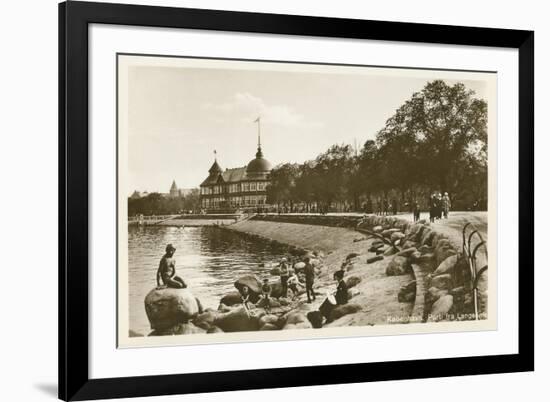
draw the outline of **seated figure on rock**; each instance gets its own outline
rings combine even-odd
[[[187,288],[187,286],[183,279],[176,275],[175,268],[175,260],[173,256],[176,250],[172,244],[168,244],[166,247],[166,251],[163,257],[161,258],[157,272],[156,278],[157,282],[157,288],[161,289],[164,288],[176,288],[178,289]]]

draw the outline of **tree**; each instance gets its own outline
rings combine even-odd
[[[267,204],[277,204],[277,206],[288,203],[292,205],[295,200],[296,195],[295,192],[296,181],[299,175],[299,165],[295,164],[287,163],[275,167],[270,174],[270,184],[266,187],[267,199]]]
[[[467,89],[461,82],[450,86],[440,79],[427,84],[420,92],[414,93],[411,99],[407,100],[386,123],[385,127],[378,133],[377,138],[381,148],[391,147],[386,156],[398,157],[402,162],[403,172],[422,172],[422,178],[406,178],[412,181],[421,181],[425,184],[437,186],[442,190],[449,189],[453,172],[460,169],[459,165],[463,164],[474,149],[479,150],[480,155],[487,152],[487,102],[474,97],[474,91]],[[401,179],[397,179],[396,186],[402,186]]]
[[[321,154],[316,158],[314,170],[315,173],[313,182],[314,186],[314,192],[320,202],[329,208],[334,201],[342,203],[348,200],[351,193],[349,184],[353,166],[353,155],[351,145],[332,145],[326,152]]]

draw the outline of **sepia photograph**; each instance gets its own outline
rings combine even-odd
[[[495,235],[496,213],[496,71],[458,71],[379,66],[325,64],[130,54],[117,54],[117,284],[118,348],[381,335],[495,330],[497,326]]]

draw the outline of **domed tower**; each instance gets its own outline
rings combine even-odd
[[[248,164],[246,170],[246,174],[248,179],[254,179],[267,180],[268,175],[272,169],[272,165],[268,160],[264,158],[261,147],[260,132],[259,118],[255,121],[258,122],[258,146],[256,155],[255,159],[251,160]]]

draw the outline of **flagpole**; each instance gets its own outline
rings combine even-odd
[[[261,120],[259,116],[256,121],[257,121],[258,125],[258,148],[262,147],[261,146],[260,138],[261,128]]]

